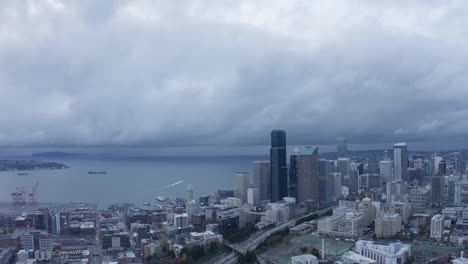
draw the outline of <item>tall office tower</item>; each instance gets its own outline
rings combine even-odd
[[[385,182],[392,181],[393,179],[393,161],[388,157],[387,152],[386,150],[385,152],[384,158],[383,160],[379,162],[379,168],[380,172],[381,180]]]
[[[444,159],[442,157],[438,156],[434,156],[433,159],[433,164],[432,166],[433,168],[432,173],[434,174],[430,176],[432,176],[438,173],[439,171],[439,166],[440,162]]]
[[[405,143],[397,143],[399,144],[394,144],[393,148],[394,152],[394,179],[397,180],[407,181],[408,158],[407,149],[407,144]]]
[[[349,183],[349,192],[353,194],[357,194],[359,189],[359,171],[356,169],[352,169],[351,172]]]
[[[253,164],[253,182],[254,186],[258,189],[259,193],[259,198],[261,201],[266,200],[271,200],[271,180],[270,165],[270,161],[268,160],[260,160],[258,161],[254,161]]]
[[[437,175],[433,176],[431,181],[432,197],[432,203],[440,206],[444,204],[445,202],[445,177],[441,175]]]
[[[319,201],[322,203],[331,201],[331,197],[333,193],[333,188],[331,179],[330,174],[332,171],[332,166],[330,160],[320,159],[319,162]]]
[[[312,147],[308,146],[303,148],[302,146],[300,155],[297,160],[298,174],[298,202],[304,202],[307,200],[312,200],[319,203],[319,170],[318,151],[318,147]]]
[[[333,196],[335,201],[341,198],[342,196],[342,184],[341,180],[342,178],[341,173],[340,173],[335,172],[330,174],[330,178],[331,176],[333,180]]]
[[[297,199],[297,175],[298,171],[297,164],[297,159],[300,154],[300,153],[299,149],[294,149],[291,153],[290,158],[289,169],[288,190],[288,195],[289,197],[293,197]]]
[[[379,174],[379,162],[376,157],[369,157],[367,160],[367,174]]]
[[[270,163],[271,169],[271,201],[276,202],[282,200],[283,197],[287,197],[288,193],[287,165],[286,158],[286,132],[282,130],[273,130],[271,133]]]
[[[342,158],[347,157],[347,140],[344,138],[338,138],[337,141],[337,158]]]
[[[461,200],[461,188],[460,179],[456,176],[450,176],[448,177],[447,188],[447,204],[451,206],[457,206],[460,204]]]
[[[443,176],[447,175],[447,161],[443,159],[439,162],[437,174],[439,175],[443,175]]]
[[[463,151],[460,151],[456,159],[455,165],[456,171],[462,175],[464,175],[466,171],[466,161],[465,156]]]
[[[240,172],[236,173],[236,181],[234,191],[237,198],[241,199],[242,203],[247,203],[247,192],[250,185],[249,181],[249,177],[248,173],[244,172]]]
[[[349,158],[338,158],[337,162],[337,166],[336,171],[339,173],[341,173],[342,179],[342,184],[346,186],[349,186],[349,178],[351,171],[351,162]]]
[[[248,194],[247,203],[252,206],[254,206],[258,204],[259,200],[259,192],[258,188],[251,186],[248,190]]]
[[[417,160],[416,158],[413,162],[413,165],[414,169],[422,169],[423,167],[423,159],[419,158]]]
[[[423,169],[422,167],[423,173],[423,178],[425,178],[433,176],[434,172],[433,174],[432,167],[433,167],[431,161],[429,159],[425,159],[423,162]]]
[[[188,200],[186,201],[192,201],[194,199],[193,196],[193,186],[190,184],[189,184],[186,189],[187,195],[186,199]]]

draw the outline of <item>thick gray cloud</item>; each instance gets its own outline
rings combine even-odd
[[[5,0],[0,2],[0,145],[146,145],[171,146],[176,145],[267,144],[269,131],[275,128],[287,129],[290,143],[328,144],[340,135],[358,143],[405,141],[438,141],[447,139],[467,143],[464,138],[468,129],[468,3],[464,1],[319,1],[115,1]]]

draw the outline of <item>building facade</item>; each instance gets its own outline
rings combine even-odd
[[[288,186],[286,154],[286,132],[282,130],[273,130],[271,133],[270,163],[271,173],[271,201],[273,202],[280,201],[283,197],[287,197],[288,193]]]

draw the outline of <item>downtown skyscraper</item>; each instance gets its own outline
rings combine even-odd
[[[297,174],[298,185],[297,192],[298,202],[304,202],[308,200],[318,203],[320,199],[319,188],[319,170],[318,147],[313,147],[307,146],[301,148],[300,156],[299,156],[297,161],[298,175]]]
[[[337,141],[337,158],[343,158],[347,157],[347,140],[344,138],[338,138]]]
[[[271,169],[271,201],[274,202],[280,201],[284,197],[288,197],[288,173],[286,157],[286,132],[283,130],[273,130],[271,133],[270,163]]]
[[[290,157],[289,166],[288,191],[288,195],[289,197],[293,197],[297,199],[297,179],[298,169],[297,164],[298,156],[300,155],[300,151],[297,149],[295,149],[291,152]]]
[[[259,195],[259,200],[262,201],[267,200],[271,200],[271,174],[270,161],[268,160],[259,160],[253,162],[253,179],[254,187],[258,189]]]
[[[405,143],[394,144],[393,150],[394,152],[393,159],[394,157],[394,180],[398,180],[407,181],[408,179],[407,175],[408,173],[408,163],[407,144]]]

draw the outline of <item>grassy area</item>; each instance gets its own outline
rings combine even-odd
[[[199,264],[208,263],[209,261],[222,255],[228,251],[226,247],[224,246],[222,246],[217,249],[217,250],[212,252],[208,252],[206,255],[194,262],[195,264]]]

